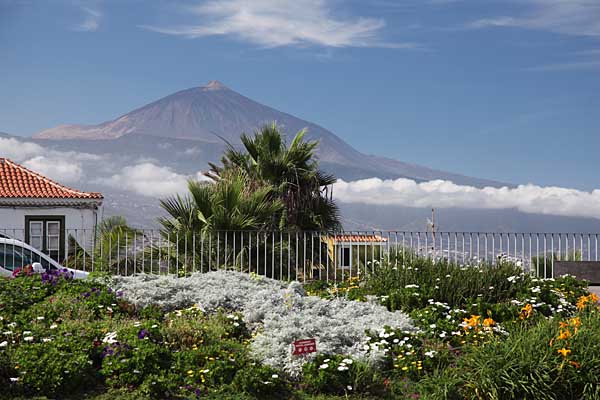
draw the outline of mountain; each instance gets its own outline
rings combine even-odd
[[[289,136],[302,129],[307,129],[307,138],[319,140],[318,154],[323,168],[346,180],[352,180],[377,176],[381,178],[398,178],[403,177],[421,181],[436,179],[450,180],[456,183],[480,187],[487,186],[500,186],[500,183],[483,179],[473,178],[359,152],[333,133],[322,127],[254,101],[228,88],[218,81],[210,81],[207,85],[177,92],[127,113],[115,119],[96,125],[62,125],[42,131],[33,137],[36,141],[71,141],[75,147],[79,141],[96,141],[95,146],[110,147],[126,138],[154,141],[158,138],[174,141],[202,149],[211,148],[215,150],[223,147],[225,140],[235,145],[240,143],[239,137],[242,132],[251,132],[263,125],[275,121],[280,124]]]

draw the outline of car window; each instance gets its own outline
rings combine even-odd
[[[11,244],[0,244],[0,266],[10,271],[14,271],[25,266],[32,264],[31,252],[24,249],[20,246],[15,246]]]

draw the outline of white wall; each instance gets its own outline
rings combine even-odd
[[[66,236],[71,235],[75,237],[77,232],[77,240],[83,246],[88,247],[93,237],[95,226],[97,222],[96,216],[97,210],[69,208],[62,207],[56,208],[41,208],[36,207],[26,208],[0,207],[0,233],[5,233],[10,236],[19,239],[24,239],[25,221],[25,216],[41,215],[48,216],[64,216],[65,220]]]

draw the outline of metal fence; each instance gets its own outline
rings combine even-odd
[[[558,260],[581,261],[598,261],[598,234],[574,233],[416,232],[390,231],[297,232],[269,231],[227,231],[199,234],[164,234],[157,230],[120,231],[100,236],[93,230],[66,230],[59,251],[53,253],[56,260],[65,266],[86,271],[101,271],[128,275],[138,273],[163,274],[184,274],[222,269],[231,269],[281,279],[315,280],[341,280],[366,274],[385,262],[399,267],[417,257],[428,258],[436,261],[463,265],[496,265],[507,262],[515,263],[529,273],[544,277],[553,277],[554,262]],[[21,229],[0,229],[0,235],[26,241],[25,231]],[[0,265],[6,265],[10,252],[0,244]],[[35,251],[22,251],[21,259],[35,261]],[[51,253],[42,242],[41,252]]]

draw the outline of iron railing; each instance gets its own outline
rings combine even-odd
[[[483,264],[492,266],[507,262],[515,263],[529,273],[544,277],[552,277],[555,260],[598,261],[599,234],[575,233],[418,232],[390,231],[296,232],[270,231],[225,231],[200,234],[164,234],[157,230],[139,230],[118,232],[112,235],[98,236],[94,230],[67,229],[59,251],[50,252],[62,265],[89,272],[100,271],[128,275],[138,273],[163,274],[171,273],[179,275],[225,268],[282,279],[310,280],[314,279],[337,280],[358,276],[371,271],[382,262],[397,264],[413,257],[423,257],[463,265]],[[0,235],[25,241],[25,231],[21,229],[0,229]],[[0,243],[0,265],[7,265],[12,254]],[[29,254],[20,254],[23,260],[37,261],[35,252],[29,250]],[[41,248],[48,253],[43,242]]]

